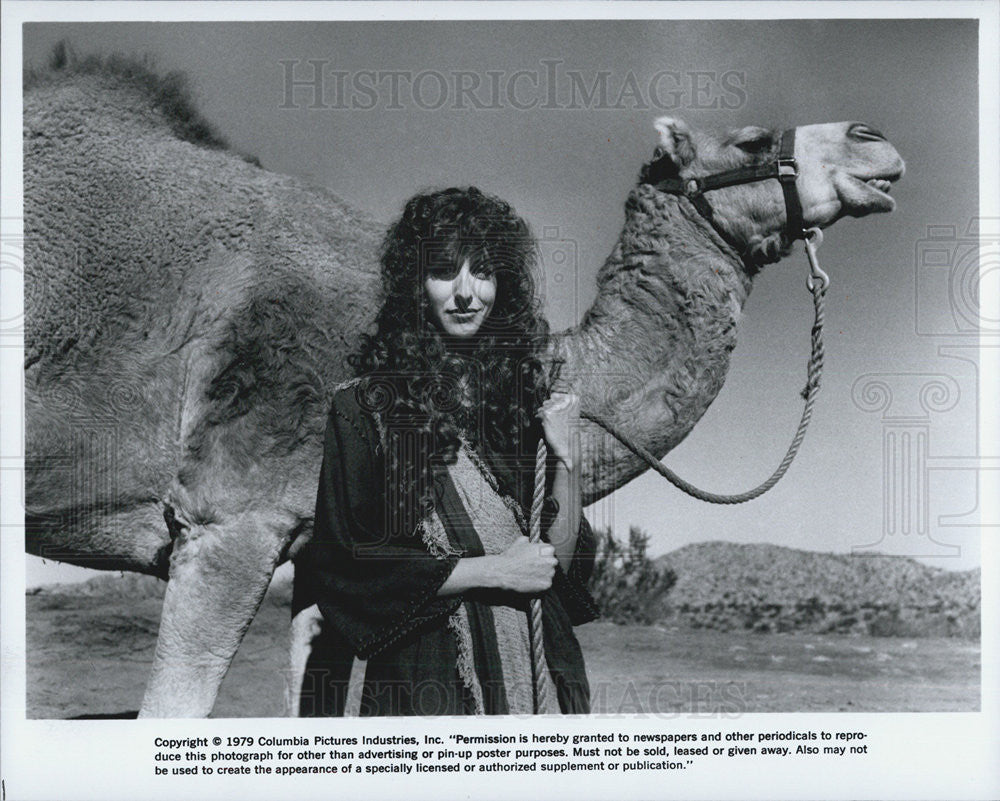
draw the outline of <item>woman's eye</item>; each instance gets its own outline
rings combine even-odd
[[[450,280],[459,272],[452,265],[437,265],[435,266],[431,266],[428,270],[429,277],[438,280]]]
[[[478,278],[489,278],[495,273],[493,260],[484,257],[483,259],[474,264],[470,264],[470,272]]]

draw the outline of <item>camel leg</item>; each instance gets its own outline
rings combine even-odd
[[[293,617],[291,631],[290,661],[286,684],[286,715],[291,717],[340,716],[347,714],[351,704],[351,691],[353,687],[360,700],[360,684],[364,676],[363,669],[358,675],[358,663],[348,642],[325,622],[316,604],[301,609],[293,594]]]
[[[175,542],[152,671],[139,715],[143,717],[205,717],[211,712],[224,676],[263,598],[281,554],[284,542],[274,527],[266,529],[248,514],[222,523],[193,524],[185,528]]]
[[[292,620],[290,639],[290,663],[286,677],[285,716],[298,717],[301,708],[303,684],[308,663],[313,650],[315,640],[322,632],[323,619],[317,605],[313,604],[295,614]]]

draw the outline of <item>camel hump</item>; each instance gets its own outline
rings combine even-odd
[[[202,128],[181,76],[158,78],[145,62],[97,57],[62,61],[27,78],[24,99],[24,141],[26,449],[39,464],[73,464],[103,478],[82,501],[69,484],[74,475],[58,469],[34,470],[28,491],[30,507],[50,511],[76,504],[86,509],[111,509],[136,499],[158,503],[167,497],[188,520],[224,519],[254,504],[292,510],[307,520],[313,507],[316,463],[333,388],[351,373],[347,361],[377,299],[378,244],[383,226],[326,190],[249,164]],[[90,431],[96,424],[108,432],[108,444]],[[181,129],[173,114],[192,123]],[[95,538],[90,548],[109,547]],[[134,560],[147,559],[145,545]]]
[[[92,54],[85,56],[78,55],[64,39],[55,45],[44,68],[34,68],[25,70],[23,85],[25,96],[24,121],[26,130],[41,136],[55,136],[53,127],[64,121],[44,112],[51,107],[51,96],[55,94],[78,93],[81,97],[83,110],[100,114],[105,103],[113,104],[119,123],[127,117],[149,121],[151,110],[161,124],[165,124],[178,139],[213,149],[229,149],[229,144],[215,129],[198,109],[190,82],[185,72],[175,71],[160,75],[152,57]],[[259,164],[255,157],[243,156],[249,162]],[[116,89],[113,97],[101,89]],[[29,102],[29,98],[44,100],[43,104]]]

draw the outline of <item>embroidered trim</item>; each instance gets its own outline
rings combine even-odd
[[[349,388],[359,383],[362,379],[362,377],[352,377],[354,378],[347,379],[337,384],[333,387],[333,391],[336,392]]]
[[[449,617],[448,624],[456,643],[458,674],[463,684],[469,691],[475,703],[476,714],[485,714],[485,706],[482,689],[476,672],[471,630],[465,605],[461,603]],[[438,514],[436,508],[417,525],[422,539],[430,552],[437,558],[445,558],[450,555],[457,556],[461,553],[454,549],[449,540],[447,532]]]
[[[407,634],[418,626],[433,618],[452,614],[452,607],[460,606],[461,600],[458,596],[438,598],[435,597],[437,590],[444,582],[454,568],[457,556],[440,560],[441,574],[440,581],[435,580],[427,590],[415,598],[404,617],[404,621],[397,626],[386,631],[378,632],[360,642],[357,649],[359,658],[366,659],[378,653]],[[429,602],[442,604],[443,608],[439,611],[427,612],[421,615],[416,614],[417,610]]]
[[[354,419],[350,418],[339,409],[334,406],[333,411],[336,416],[346,422],[354,431],[358,437],[370,445],[370,440],[368,436],[361,428]]]
[[[386,427],[381,415],[373,409],[370,413],[375,423],[379,436],[382,452],[386,454],[388,453],[387,445],[388,441],[388,435]]]
[[[385,649],[420,625],[435,618],[452,614],[452,607],[461,606],[461,600],[458,596],[439,598],[435,597],[438,589],[451,574],[457,557],[441,560],[441,580],[435,579],[427,590],[416,597],[406,613],[404,621],[393,628],[378,632],[359,642],[357,650],[359,659],[367,659]],[[422,614],[417,614],[417,610],[429,603],[439,604],[443,607],[438,611],[426,611]]]
[[[600,618],[600,612],[586,588],[581,586],[577,581],[566,574],[558,564],[552,586],[553,590],[562,591],[568,594],[568,604],[564,605],[572,625],[576,626]]]

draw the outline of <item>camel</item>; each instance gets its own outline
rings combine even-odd
[[[681,183],[774,159],[783,131],[747,126],[721,137],[690,129],[683,121],[663,116],[654,123],[660,138],[654,160],[643,166],[639,182],[625,201],[625,223],[616,244],[597,275],[598,295],[578,325],[553,338],[553,355],[565,360],[562,376],[581,398],[581,409],[611,423],[616,429],[661,458],[685,438],[721,390],[736,343],[737,325],[757,272],[787,255],[793,243],[786,228],[786,203],[777,180],[750,183],[707,192],[711,221],[687,198],[655,189],[652,169]],[[796,185],[804,228],[827,228],[845,216],[858,217],[895,210],[895,202],[888,192],[892,182],[901,178],[906,167],[895,149],[878,130],[857,121],[800,126],[795,129],[794,154],[798,169]],[[582,424],[584,504],[590,504],[647,470],[648,463],[586,419]]]
[[[197,113],[179,76],[160,77],[140,63],[116,58],[72,59],[58,48],[49,69],[26,77],[24,98],[25,276],[26,544],[31,553],[84,566],[146,573],[168,580],[151,676],[139,714],[143,717],[200,717],[210,714],[221,681],[279,563],[293,556],[311,532],[323,426],[334,386],[350,376],[345,358],[372,320],[377,298],[377,249],[383,226],[323,189],[268,171],[228,148]],[[714,221],[708,222],[687,200],[641,183],[628,195],[622,236],[598,276],[599,296],[579,325],[554,337],[550,354],[565,359],[562,377],[586,410],[602,415],[660,458],[685,437],[720,390],[735,341],[737,320],[757,269],[788,252],[781,191],[773,180],[710,192]],[[880,133],[859,123],[831,123],[797,128],[798,188],[805,224],[827,227],[840,218],[893,210],[888,184],[903,175],[903,161]],[[775,131],[747,127],[718,139],[663,117],[656,160],[685,178],[764,159],[775,146]],[[629,450],[586,428],[583,502],[592,504],[646,469]]]

